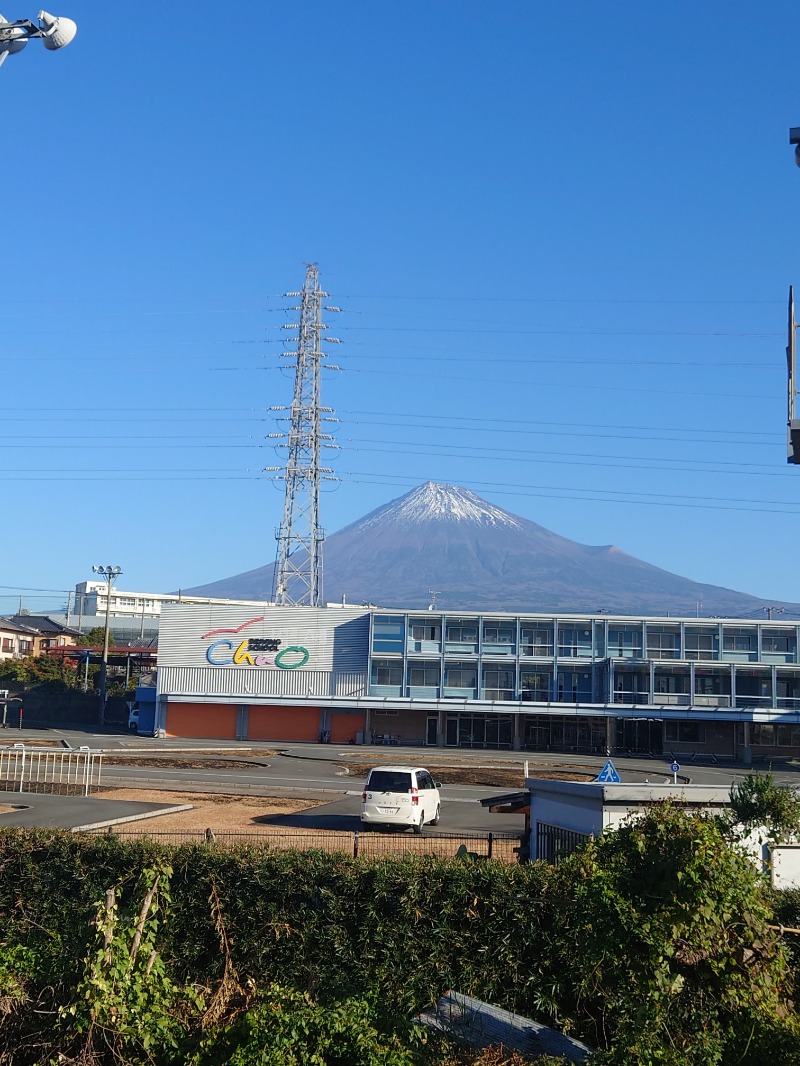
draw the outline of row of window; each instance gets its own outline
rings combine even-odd
[[[3,654],[13,654],[16,652],[21,655],[29,655],[33,650],[33,644],[32,640],[20,639],[16,642],[16,648],[14,638],[8,637],[3,637],[0,647]]]
[[[484,621],[480,628],[477,620],[447,620],[443,627],[441,622],[409,620],[407,628],[404,618],[378,616],[373,621],[373,651],[403,654],[406,642],[406,627],[410,642],[441,646],[443,634],[445,645],[468,645],[477,651],[480,636],[484,650],[489,646],[493,652],[514,654],[519,640],[520,654],[531,656],[552,656],[556,648],[561,657],[672,658],[698,660],[719,658],[721,654],[797,657],[797,633],[796,629],[774,630],[761,629],[755,626],[705,626],[685,625],[682,639],[681,626],[676,624],[620,624],[600,623],[569,626],[520,623],[518,636],[516,623]]]
[[[800,671],[779,668],[773,685],[772,667],[733,667],[733,678],[730,665],[724,669],[696,668],[693,679],[688,667],[657,666],[651,682],[650,672],[614,670],[612,679],[605,668],[592,670],[577,668],[559,670],[535,669],[508,667],[495,664],[457,661],[445,663],[410,660],[406,665],[399,659],[375,658],[371,666],[371,683],[374,689],[393,689],[395,695],[420,696],[477,695],[479,682],[481,698],[496,700],[591,702],[605,702],[607,691],[611,702],[633,704],[641,703],[686,704],[698,700],[709,706],[729,706],[747,701],[772,705],[774,695],[781,706],[800,705]]]

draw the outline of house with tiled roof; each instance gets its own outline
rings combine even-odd
[[[56,648],[75,647],[80,635],[78,631],[52,619],[47,616],[25,614],[0,619],[0,658],[19,658],[28,655],[46,654]],[[7,633],[2,627],[7,626]]]
[[[24,625],[16,622],[12,619],[0,617],[0,660],[4,660],[20,658],[34,654],[33,650],[36,636],[35,631]]]

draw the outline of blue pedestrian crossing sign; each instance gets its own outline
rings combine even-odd
[[[610,758],[606,762],[600,773],[596,779],[597,782],[602,783],[620,783],[620,777]]]

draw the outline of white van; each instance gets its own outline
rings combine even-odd
[[[440,783],[434,781],[428,770],[418,767],[389,765],[372,768],[362,793],[361,822],[365,828],[376,825],[395,826],[411,826],[416,834],[422,833],[423,824],[435,825],[439,823],[441,802],[439,793]]]

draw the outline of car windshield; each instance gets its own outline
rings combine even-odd
[[[411,787],[411,774],[407,772],[384,770],[376,770],[371,772],[367,787],[370,791],[387,792],[409,792]]]

